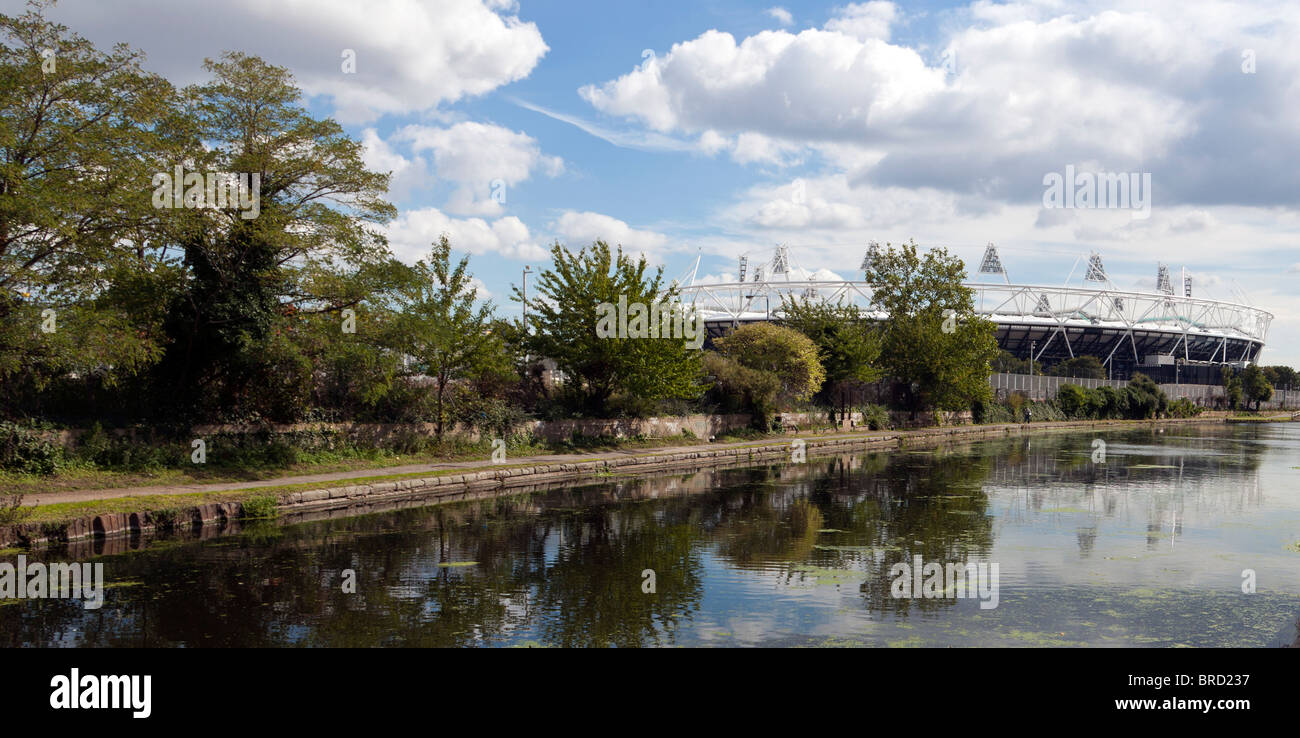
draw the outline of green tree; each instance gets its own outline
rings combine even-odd
[[[413,277],[400,292],[401,310],[395,324],[398,337],[396,342],[403,352],[413,357],[435,382],[434,420],[437,438],[443,437],[447,415],[446,406],[447,389],[452,381],[467,378],[505,354],[499,338],[490,331],[493,320],[493,308],[490,302],[479,303],[466,256],[453,266],[450,259],[451,246],[445,234],[433,247],[427,259],[417,263],[413,269]]]
[[[1126,405],[1128,417],[1135,419],[1144,419],[1157,418],[1163,416],[1169,407],[1168,397],[1150,377],[1142,373],[1134,373],[1124,391],[1127,401]]]
[[[1057,406],[1070,418],[1081,418],[1088,417],[1092,411],[1092,405],[1087,391],[1078,385],[1064,384],[1057,391]]]
[[[1290,367],[1281,365],[1276,365],[1262,368],[1268,381],[1275,389],[1284,390],[1293,390],[1297,388],[1297,374],[1296,370]]]
[[[1049,373],[1053,376],[1094,379],[1105,379],[1107,375],[1105,367],[1097,357],[1086,355],[1082,355],[1066,360],[1053,367]]]
[[[638,304],[647,307],[674,302],[679,294],[675,286],[663,286],[662,268],[649,275],[644,257],[634,261],[619,248],[615,254],[606,242],[599,240],[575,253],[557,242],[552,248],[553,265],[539,274],[535,293],[526,300],[530,328],[525,341],[531,355],[550,358],[563,373],[575,410],[592,417],[610,412],[610,400],[617,395],[643,409],[650,403],[669,398],[696,398],[701,393],[699,351],[689,347],[687,337],[645,337],[602,335],[597,329],[601,317],[610,315],[603,307]],[[514,300],[524,302],[523,294],[515,287]]]
[[[880,347],[879,333],[876,327],[852,305],[791,297],[782,301],[782,324],[798,331],[811,339],[817,347],[819,358],[826,373],[826,381],[818,395],[825,402],[838,402],[843,410],[847,409],[850,396],[860,396],[865,386],[880,379],[883,373],[879,365]]]
[[[1243,384],[1241,375],[1231,367],[1224,365],[1221,370],[1224,389],[1225,389],[1225,400],[1230,410],[1237,410],[1241,405],[1243,398]]]
[[[1261,403],[1270,400],[1273,394],[1274,388],[1269,382],[1261,368],[1256,364],[1250,364],[1243,372],[1241,377],[1242,391],[1246,400],[1255,402],[1256,412],[1260,409]]]
[[[759,429],[767,429],[771,414],[775,411],[781,388],[781,380],[772,372],[750,369],[733,360],[715,352],[707,352],[702,359],[703,370],[710,385],[710,396],[724,412],[749,412],[752,416],[752,424]]]
[[[302,374],[294,386],[310,386],[309,363],[268,361],[267,350],[309,316],[340,311],[391,287],[397,271],[378,226],[396,213],[384,199],[389,175],[368,171],[362,162],[362,145],[345,134],[336,121],[316,119],[301,107],[301,94],[287,70],[236,52],[204,63],[213,81],[185,90],[188,118],[196,140],[204,142],[176,164],[198,173],[236,173],[259,178],[252,209],[235,202],[224,208],[171,208],[163,246],[178,245],[189,277],[186,290],[172,302],[167,329],[171,342],[159,372],[159,380],[173,387],[192,390],[177,397],[204,402],[208,413],[244,411],[259,387],[282,382],[281,373],[292,369]]]
[[[26,385],[40,386],[72,370],[110,378],[133,373],[158,358],[160,337],[151,321],[157,311],[132,311],[109,286],[124,273],[140,245],[139,235],[155,217],[146,185],[161,156],[175,145],[166,121],[175,114],[174,90],[163,78],[141,70],[142,54],[121,44],[108,53],[43,16],[49,2],[35,2],[20,16],[0,15],[0,380],[4,395]],[[49,310],[55,317],[55,331],[41,328]]]
[[[1043,371],[1041,363],[1027,359],[1019,359],[1009,351],[1001,350],[991,363],[992,371],[1002,373],[1021,374],[1042,375]]]
[[[818,356],[817,346],[808,337],[793,329],[764,322],[744,325],[725,337],[714,340],[714,344],[719,354],[750,370],[769,373],[779,380],[778,402],[804,401],[810,399],[820,388],[825,379],[826,374]]]
[[[945,249],[931,249],[922,257],[913,241],[896,248],[889,244],[877,255],[865,277],[873,288],[872,307],[887,314],[882,331],[881,360],[886,372],[902,384],[912,411],[929,405],[945,410],[963,410],[992,396],[989,384],[990,362],[998,356],[994,323],[974,315],[973,290],[963,285],[965,268],[961,260],[948,254]]]

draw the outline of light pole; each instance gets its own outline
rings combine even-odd
[[[523,304],[523,327],[526,336],[528,331],[527,296],[527,277],[532,271],[530,265],[526,265],[522,272],[522,278],[523,284],[522,288]]]
[[[526,345],[528,330],[527,295],[527,277],[532,271],[530,265],[525,265],[522,274],[523,320],[523,338]],[[524,359],[524,363],[526,371],[529,364],[530,356],[525,348]]]

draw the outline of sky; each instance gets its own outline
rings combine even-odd
[[[146,66],[181,85],[203,81],[202,59],[234,49],[291,69],[314,114],[333,117],[366,146],[367,165],[393,174],[390,196],[400,215],[385,228],[395,255],[414,262],[445,232],[504,315],[519,313],[509,294],[525,265],[544,269],[556,240],[576,249],[600,238],[644,255],[670,279],[690,272],[700,256],[697,281],[730,281],[741,254],[766,262],[776,244],[787,244],[796,266],[856,279],[867,243],[915,240],[921,247],[945,247],[975,268],[987,243],[996,243],[1012,282],[1056,285],[1079,282],[1088,253],[1097,250],[1115,287],[1152,290],[1160,261],[1193,277],[1195,295],[1244,302],[1275,313],[1262,363],[1300,364],[1300,43],[1300,3],[1263,0],[1240,2],[821,2],[749,3],[713,0],[224,0],[61,0],[49,15],[99,44],[126,42],[148,54]],[[1150,175],[1149,208],[1045,207],[1046,178],[1073,172]],[[0,0],[3,13],[22,12],[18,0]]]

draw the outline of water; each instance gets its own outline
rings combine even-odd
[[[1300,424],[1252,424],[1029,436],[943,448],[810,459],[805,463],[614,479],[528,495],[283,526],[268,524],[205,541],[151,540],[138,551],[101,557],[109,584],[103,609],[88,611],[77,600],[0,600],[0,645],[111,646],[1270,646],[1296,641],[1300,601],[1300,523]],[[890,567],[920,555],[924,562],[998,564],[998,606],[981,609],[979,598],[896,598]],[[1093,463],[1096,437],[1106,441],[1105,464]],[[343,592],[344,570],[355,571],[356,593]],[[1242,593],[1246,569],[1254,570],[1256,593]],[[654,593],[643,592],[646,569],[654,571]]]

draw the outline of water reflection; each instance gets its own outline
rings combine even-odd
[[[11,646],[400,646],[527,645],[566,646],[737,645],[1261,645],[1293,641],[1300,604],[1300,556],[1284,546],[1300,539],[1299,424],[1258,426],[1203,426],[1106,433],[1106,464],[1093,463],[1093,434],[1040,435],[954,447],[809,459],[808,464],[763,466],[630,478],[510,497],[283,526],[265,524],[208,540],[164,539],[133,543],[142,549],[102,557],[111,586],[103,609],[86,612],[77,601],[0,601],[0,644]],[[890,567],[918,556],[928,562],[1001,564],[999,607],[982,611],[973,599],[892,597]],[[1257,571],[1259,592],[1241,593],[1242,569]],[[343,592],[344,570],[356,572],[356,594]],[[98,543],[102,550],[131,549],[130,540]],[[654,571],[654,593],[643,592],[646,569]],[[82,546],[62,553],[81,559],[93,553]]]

